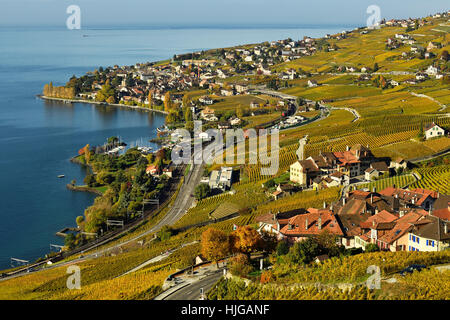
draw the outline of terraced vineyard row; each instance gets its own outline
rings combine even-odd
[[[409,174],[404,174],[406,175],[403,175],[391,177],[368,183],[356,185],[351,187],[352,190],[361,189],[368,189],[372,191],[374,187],[379,191],[391,186],[395,186],[401,188],[405,187],[410,184],[414,182],[416,180],[413,175]]]
[[[275,213],[279,211],[281,212],[285,212],[302,208],[308,208],[313,207],[318,208],[322,207],[324,202],[329,204],[339,198],[341,188],[337,187],[333,187],[317,191],[305,191],[296,193],[291,196],[287,196],[276,201],[274,201],[258,206],[257,211],[257,215],[264,214],[270,212]]]
[[[421,177],[421,179],[411,185],[411,188],[423,188],[440,192],[449,195],[450,193],[450,166],[443,165],[429,168],[420,168],[415,170]]]

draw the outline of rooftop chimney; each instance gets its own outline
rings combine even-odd
[[[308,230],[309,225],[308,220],[308,218],[306,218],[305,223],[305,230]]]
[[[322,220],[320,216],[319,215],[318,222],[318,229],[321,230],[322,228]]]
[[[323,205],[324,210],[326,207],[326,202],[324,200]]]

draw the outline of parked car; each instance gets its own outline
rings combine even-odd
[[[419,271],[419,272],[424,269],[427,269],[428,267],[424,265],[420,265],[415,264],[411,265],[399,272],[400,275],[405,276],[406,274],[410,274],[414,272],[415,271]]]

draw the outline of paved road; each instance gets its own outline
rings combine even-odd
[[[164,300],[200,300],[200,291],[202,287],[205,295],[223,275],[223,270],[219,269],[206,276],[201,279],[190,284],[176,291],[163,299]]]

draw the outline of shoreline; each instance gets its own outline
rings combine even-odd
[[[73,103],[77,103],[92,104],[106,106],[119,107],[123,107],[136,110],[140,110],[150,112],[157,112],[165,115],[169,114],[166,112],[161,110],[151,109],[143,107],[137,106],[131,106],[123,104],[110,104],[105,102],[101,102],[89,100],[79,99],[70,99],[62,98],[50,97],[39,94],[38,93],[37,97],[44,100],[57,101]]]
[[[66,184],[67,189],[71,190],[72,191],[86,192],[95,194],[99,196],[102,196],[103,194],[102,192],[93,188],[85,186],[79,186],[68,184]]]

